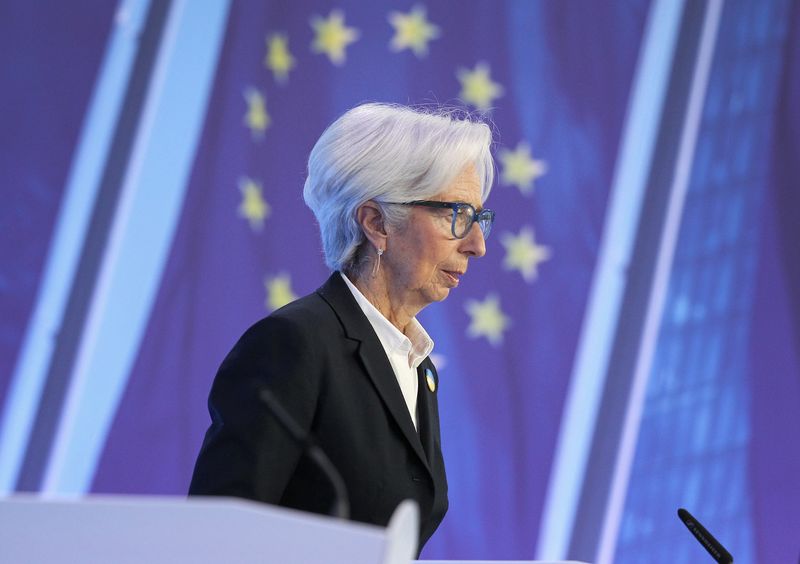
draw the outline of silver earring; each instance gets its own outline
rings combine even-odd
[[[376,277],[380,266],[381,257],[384,251],[382,248],[377,248],[376,251],[377,257],[374,263],[373,269],[372,272],[372,278]]]

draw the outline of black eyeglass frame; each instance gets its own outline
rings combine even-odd
[[[484,238],[488,239],[495,218],[495,214],[494,210],[485,208],[479,212],[469,203],[461,202],[452,202],[421,200],[406,202],[381,202],[381,203],[393,205],[415,206],[442,209],[451,209],[453,213],[451,224],[451,234],[457,239],[464,239],[470,232],[474,223],[478,223]],[[470,210],[470,221],[464,230],[464,232],[460,237],[456,232],[456,224],[459,212],[464,209]]]

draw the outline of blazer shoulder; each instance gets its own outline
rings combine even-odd
[[[294,381],[316,381],[326,353],[337,340],[336,335],[343,335],[343,330],[337,327],[336,319],[322,299],[312,294],[297,300],[254,323],[239,338],[223,360],[219,368],[217,379],[225,381],[230,378],[247,376],[261,378],[285,377],[291,374],[301,374],[301,378]]]
[[[276,343],[299,343],[321,350],[328,349],[343,338],[361,340],[370,334],[374,334],[366,318],[338,272],[335,272],[319,289],[282,307],[253,324],[240,339],[237,347],[251,348],[252,344],[257,347],[266,340]]]
[[[313,293],[296,300],[282,307],[251,325],[242,336],[242,341],[252,338],[261,339],[264,335],[289,336],[295,338],[305,336],[306,339],[312,339],[316,335],[333,332],[337,323],[336,317],[326,302],[317,293]]]

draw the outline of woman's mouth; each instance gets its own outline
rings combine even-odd
[[[453,286],[454,287],[458,285],[460,278],[463,274],[463,272],[447,270],[444,270],[444,272]]]

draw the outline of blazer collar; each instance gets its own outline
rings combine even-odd
[[[347,337],[360,343],[358,353],[366,371],[388,410],[400,428],[407,441],[430,473],[428,459],[413,423],[395,375],[383,348],[375,332],[338,271],[333,273],[317,292],[329,305],[337,315]]]

